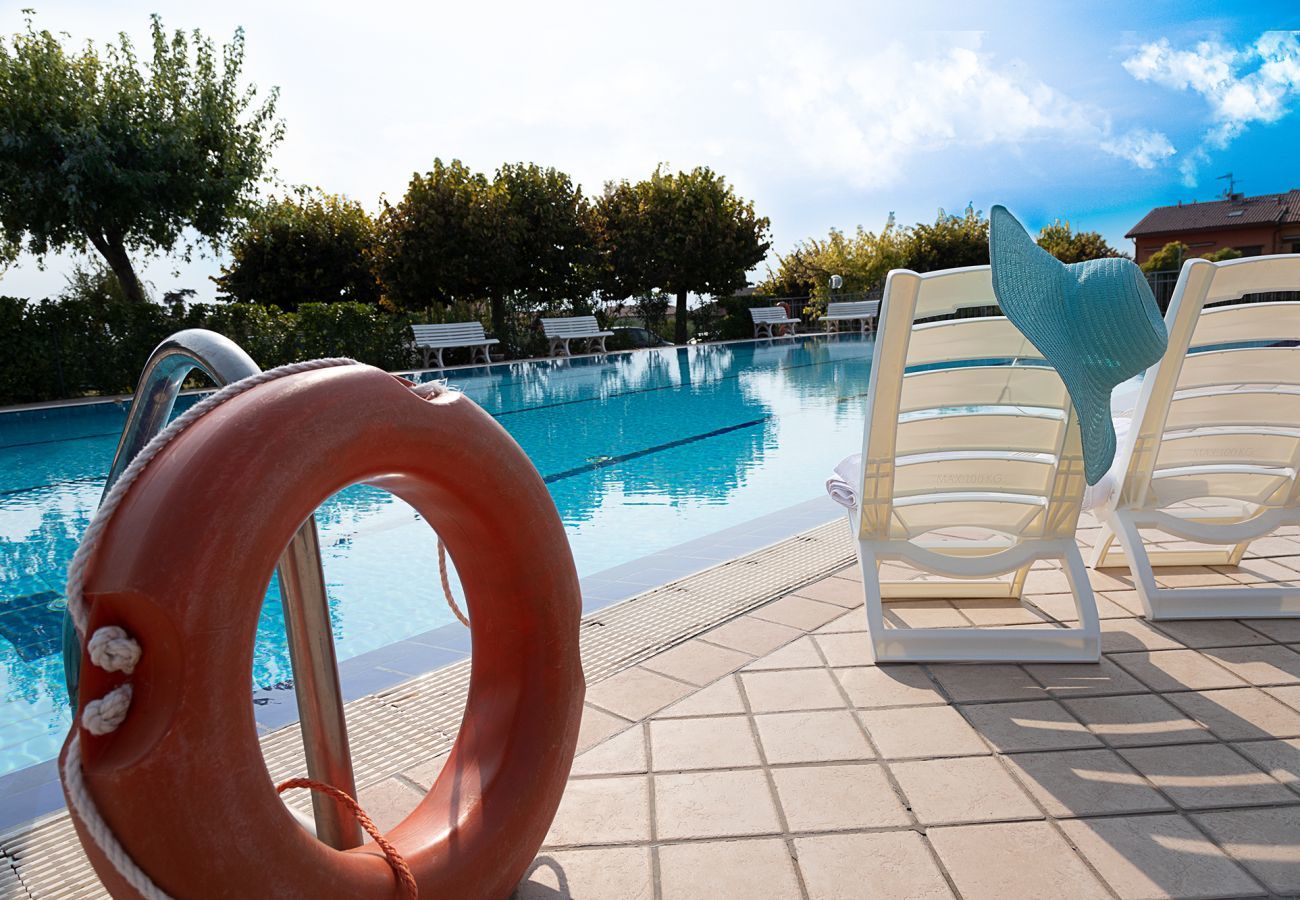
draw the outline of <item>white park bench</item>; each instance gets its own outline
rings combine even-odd
[[[471,347],[471,362],[476,361],[481,352],[484,363],[491,363],[490,347],[499,343],[498,339],[486,337],[482,324],[478,322],[462,322],[464,323],[415,324],[411,326],[414,337],[413,346],[422,352],[424,369],[429,367],[431,353],[435,355],[438,369],[444,367],[442,354],[446,348]]]
[[[569,344],[575,340],[585,341],[587,352],[605,352],[605,339],[614,333],[601,330],[594,315],[569,317],[541,318],[544,333],[549,342],[548,352],[552,355],[567,356],[571,355]],[[598,343],[599,350],[594,349]]]
[[[829,302],[826,314],[822,317],[827,333],[838,332],[841,323],[852,322],[859,322],[859,329],[864,332],[873,327],[878,315],[879,307],[879,301],[860,301],[856,302]]]
[[[749,310],[754,326],[754,338],[765,337],[770,338],[774,337],[774,329],[779,326],[785,326],[788,334],[794,334],[800,319],[789,317],[784,308],[780,307],[756,307]]]

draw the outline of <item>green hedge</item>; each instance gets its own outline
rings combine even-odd
[[[94,395],[130,393],[149,354],[167,335],[184,328],[206,328],[230,337],[264,368],[324,356],[347,356],[390,370],[408,367],[415,361],[409,346],[409,324],[422,318],[358,303],[302,304],[295,313],[255,304],[140,304],[97,298],[84,298],[32,301],[0,296],[0,400],[1,405]]]

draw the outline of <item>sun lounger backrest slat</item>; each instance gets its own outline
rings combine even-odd
[[[1060,442],[1063,420],[1039,416],[1019,416],[1007,413],[972,413],[967,421],[956,421],[962,414],[950,414],[942,417],[908,418],[897,424],[897,452],[899,456],[959,450],[1013,451],[1035,453]]]
[[[914,319],[919,320],[941,315],[953,314],[962,309],[998,305],[992,286],[991,271],[989,265],[959,269],[945,270],[943,278],[927,283],[917,301]]]
[[[913,329],[906,359],[908,367],[973,360],[993,360],[1023,358],[1041,359],[1041,354],[1023,334],[1003,316],[971,319],[959,319],[918,325]]]
[[[914,372],[905,375],[900,404],[900,412],[905,413],[928,409],[951,407],[956,396],[962,403],[970,405],[1045,407],[1063,409],[1068,399],[1064,385],[1054,369],[1044,366],[975,366]]]
[[[1248,294],[1294,291],[1300,290],[1300,253],[1260,257],[1249,257],[1216,264],[1217,268],[1204,302],[1208,304],[1236,299]]]
[[[1300,302],[1277,302],[1273,303],[1252,303],[1219,307],[1204,310],[1199,317],[1190,344],[1192,348],[1231,343],[1259,341],[1273,341],[1285,338],[1295,339],[1300,336]],[[1298,283],[1295,290],[1300,290]]]
[[[1287,427],[1300,428],[1300,394],[1261,389],[1256,391],[1243,390],[1187,396],[1175,396],[1171,402],[1166,424],[1166,431],[1229,426],[1270,428]]]
[[[1199,352],[1188,355],[1183,364],[1178,383],[1178,390],[1237,384],[1300,384],[1300,346],[1294,347],[1253,347]]]
[[[1255,427],[1235,429],[1220,429],[1171,435],[1166,435],[1158,451],[1157,469],[1162,469],[1223,463],[1245,460],[1264,466],[1288,466],[1295,457],[1300,440],[1300,429],[1287,433],[1281,429],[1271,433]]]

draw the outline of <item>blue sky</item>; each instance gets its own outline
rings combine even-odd
[[[932,219],[936,210],[1005,203],[1035,229],[1059,216],[1131,250],[1123,235],[1151,206],[1214,197],[1224,186],[1214,177],[1232,171],[1247,194],[1300,188],[1300,5],[1277,2],[838,3],[736,2],[450,4],[286,2],[99,2],[39,3],[36,25],[101,42],[124,29],[143,42],[149,12],[160,11],[167,27],[199,28],[224,41],[238,24],[247,31],[247,75],[260,86],[279,85],[287,136],[274,158],[281,180],[345,193],[374,209],[381,194],[399,198],[413,170],[425,171],[434,157],[457,158],[488,172],[504,161],[528,160],[564,169],[594,194],[607,179],[644,177],[660,160],[682,169],[703,163],[726,175],[772,221],[775,252],[834,227],[879,229],[892,210],[901,223]],[[210,298],[217,260],[156,260],[144,267],[156,291],[189,286]],[[39,297],[61,289],[67,259],[51,259],[44,272],[26,258],[0,279],[0,293]],[[6,4],[0,24],[9,33],[22,27],[18,4]]]

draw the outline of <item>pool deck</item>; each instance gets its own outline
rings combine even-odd
[[[749,568],[785,571],[799,552],[820,554],[821,575],[741,609],[675,634],[653,651],[584,659],[589,681],[578,754],[563,802],[536,862],[515,895],[521,900],[571,898],[750,898],[961,897],[970,898],[1295,896],[1300,884],[1300,619],[1146,623],[1125,569],[1090,572],[1102,618],[1104,658],[1100,665],[872,665],[858,571],[842,562],[847,533],[840,547],[823,546],[803,537],[710,571],[716,582],[738,586]],[[891,602],[889,616],[895,625],[1019,627],[1073,614],[1062,571],[1044,564],[1031,573],[1024,602],[975,600]],[[1256,542],[1241,566],[1165,570],[1164,586],[1300,582],[1300,527]],[[382,829],[395,824],[424,794],[445,758],[441,750],[369,768],[358,798]],[[0,845],[0,896],[50,896],[49,849],[11,837]],[[1086,516],[1078,538],[1087,547],[1099,531]],[[603,612],[612,627],[637,598]],[[94,896],[84,881],[66,896]]]

